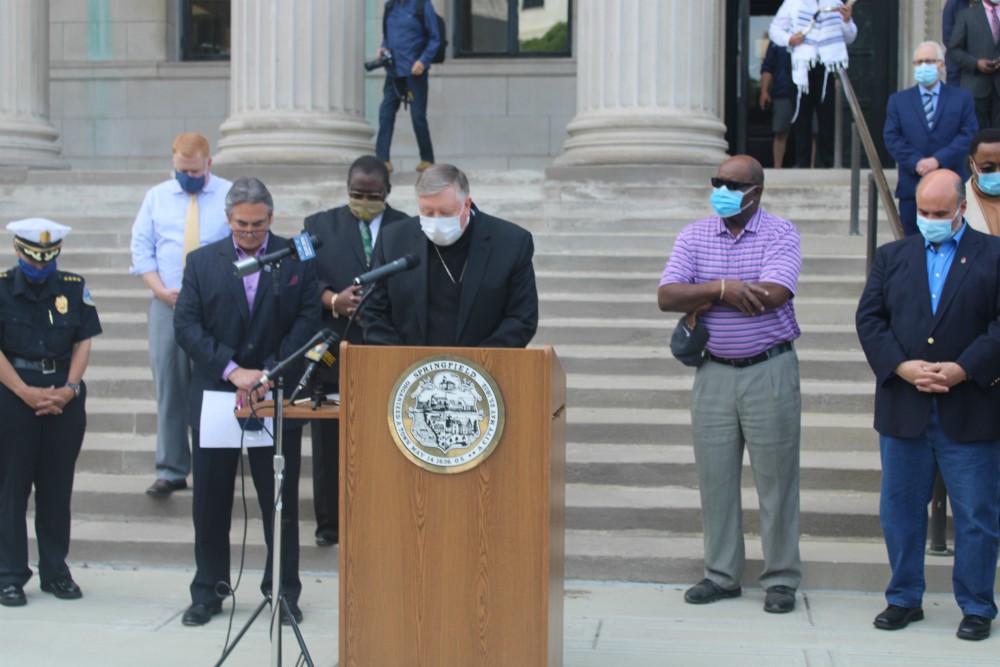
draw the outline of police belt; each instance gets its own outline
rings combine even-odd
[[[757,364],[784,353],[793,349],[792,342],[785,342],[766,350],[759,354],[748,358],[732,359],[715,356],[706,352],[706,358],[717,363],[728,365],[738,368],[745,368]]]
[[[70,365],[70,360],[59,360],[47,359],[33,360],[12,356],[7,357],[14,369],[38,371],[46,375],[63,372],[68,372]]]

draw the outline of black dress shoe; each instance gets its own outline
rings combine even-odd
[[[924,619],[924,613],[921,607],[913,608],[908,608],[890,604],[885,610],[875,617],[873,624],[877,629],[888,630],[897,630],[905,628],[909,623],[919,621]]]
[[[288,601],[288,605],[291,610],[292,616],[297,624],[301,624],[303,620],[303,614],[299,606],[296,603]],[[290,624],[284,606],[281,606],[281,623],[285,625]]]
[[[991,619],[976,615],[965,615],[958,628],[956,634],[958,638],[969,640],[982,640],[990,637],[991,627]]]
[[[684,597],[685,601],[692,604],[706,604],[715,602],[719,600],[724,599],[740,597],[742,593],[740,586],[734,589],[724,589],[712,581],[706,578],[690,588],[685,592]]]
[[[186,479],[182,479],[174,481],[163,479],[158,479],[146,490],[145,494],[154,497],[166,497],[176,490],[187,489],[187,484]]]
[[[338,530],[325,529],[317,532],[315,536],[315,541],[318,546],[330,546],[338,544],[339,540]]]
[[[11,584],[0,587],[0,605],[10,607],[22,606],[26,605],[26,597],[21,586]]]
[[[56,598],[67,600],[78,599],[83,597],[82,591],[79,587],[71,578],[63,577],[46,583],[42,583],[40,587],[43,592],[52,593]]]
[[[771,613],[788,613],[794,610],[796,589],[783,585],[776,585],[767,588],[764,606],[764,611]]]
[[[191,605],[185,612],[182,618],[183,625],[188,626],[199,626],[207,624],[211,619],[211,617],[221,612],[221,604],[215,605],[210,605],[199,603]]]

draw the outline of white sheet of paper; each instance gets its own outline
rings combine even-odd
[[[264,430],[243,432],[234,413],[235,394],[230,392],[204,391],[203,395],[200,425],[200,447],[205,448],[240,448],[241,444],[246,447],[272,446],[273,442],[269,433],[273,433],[273,418],[264,418]]]

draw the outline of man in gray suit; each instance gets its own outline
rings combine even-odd
[[[980,130],[1000,126],[1000,0],[983,0],[983,2],[972,7],[957,16],[949,45],[949,54],[962,70],[961,86],[971,92],[975,100],[975,111]]]

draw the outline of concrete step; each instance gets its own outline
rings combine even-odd
[[[689,409],[668,409],[652,410],[625,408],[579,407],[571,405],[567,411],[567,438],[569,442],[584,444],[618,443],[647,445],[690,444],[692,440]],[[806,412],[802,414],[801,446],[803,450],[824,451],[860,451],[878,448],[877,434],[873,429],[872,411],[859,413],[818,413]]]
[[[642,409],[685,409],[689,407],[692,382],[692,378],[675,376],[587,375],[570,374],[566,377],[569,390],[568,405],[579,408],[593,407]],[[863,413],[871,410],[874,398],[874,382],[830,382],[826,380],[806,380],[801,382],[802,411],[813,413]]]

